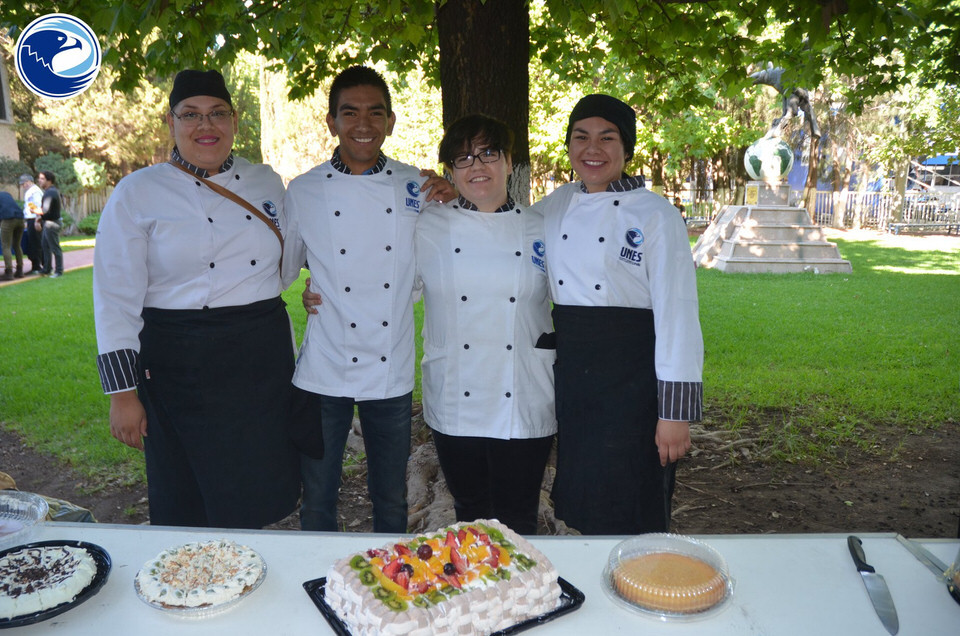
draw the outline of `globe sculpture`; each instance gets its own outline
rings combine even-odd
[[[793,149],[779,137],[765,137],[752,144],[746,151],[744,159],[745,168],[748,174],[752,179],[773,182],[779,181],[791,170],[794,160]]]

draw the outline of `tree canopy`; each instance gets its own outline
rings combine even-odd
[[[114,89],[128,92],[167,81],[182,67],[230,67],[250,51],[268,60],[268,69],[287,76],[286,93],[295,100],[309,96],[335,73],[356,62],[384,65],[401,78],[413,73],[442,88],[444,123],[468,110],[483,110],[505,120],[519,135],[515,166],[528,166],[527,114],[515,108],[531,99],[542,100],[540,114],[554,121],[570,109],[564,92],[608,91],[627,100],[640,113],[640,135],[654,142],[643,160],[674,165],[679,155],[702,157],[743,144],[744,130],[763,123],[746,121],[736,111],[761,92],[748,74],[769,64],[785,69],[784,86],[815,88],[831,81],[831,96],[855,114],[879,97],[908,87],[912,90],[960,85],[960,0],[771,0],[762,4],[725,0],[327,0],[323,2],[290,2],[279,0],[99,0],[65,0],[58,2],[2,3],[0,23],[13,37],[36,16],[56,11],[80,16],[100,36]],[[544,122],[530,121],[530,154],[555,153],[560,140],[541,135]],[[659,146],[665,132],[673,135]]]
[[[531,53],[573,81],[585,78],[631,80],[637,100],[658,99],[689,105],[704,101],[700,86],[707,70],[722,69],[710,81],[729,97],[751,84],[745,73],[751,65],[771,63],[787,69],[791,85],[818,86],[827,71],[861,78],[850,90],[861,99],[901,86],[908,72],[921,66],[931,80],[960,80],[960,2],[937,0],[773,0],[759,4],[730,0],[530,0],[542,20],[530,24]],[[59,2],[4,3],[0,13],[0,25],[17,30],[42,13],[57,11],[81,16],[105,41],[104,63],[117,71],[116,89],[132,89],[144,75],[170,76],[186,66],[231,64],[241,51],[258,52],[288,73],[290,97],[297,98],[313,92],[325,78],[354,62],[385,62],[400,73],[420,65],[435,82],[439,80],[439,58],[445,54],[438,39],[437,16],[448,4],[462,12],[495,0],[326,0],[322,2],[286,2],[278,0],[101,0],[93,5],[86,0],[66,0]],[[475,42],[464,33],[465,47],[455,55],[475,56],[481,64],[500,52],[501,42]],[[658,88],[672,80],[671,95],[664,97]],[[491,19],[516,20],[515,15],[497,14]]]

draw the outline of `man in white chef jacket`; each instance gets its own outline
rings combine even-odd
[[[322,426],[325,453],[322,459],[302,456],[303,494],[300,526],[305,530],[337,531],[337,503],[345,444],[357,405],[367,457],[369,494],[373,505],[373,531],[404,534],[407,529],[406,467],[410,449],[412,392],[415,366],[413,302],[414,257],[413,238],[417,217],[426,202],[419,170],[386,157],[380,150],[395,122],[389,90],[381,75],[369,68],[355,65],[339,74],[331,86],[327,122],[331,134],[340,142],[331,159],[291,181],[284,200],[289,222],[283,279],[292,279],[306,261],[311,271],[310,291],[321,294],[322,302],[309,318],[293,381],[301,389],[321,396],[318,426]]]

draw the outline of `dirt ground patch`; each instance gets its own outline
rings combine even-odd
[[[817,465],[762,462],[744,448],[695,435],[694,455],[681,462],[674,502],[673,531],[688,534],[849,532],[897,532],[913,538],[958,537],[960,522],[960,424],[949,423],[920,435],[905,434],[897,428],[880,429],[877,446],[867,451],[854,448],[839,449],[834,459]],[[148,523],[145,487],[100,486],[54,459],[31,451],[17,435],[0,429],[0,469],[14,476],[20,489],[65,499],[90,509],[99,522],[131,524]],[[452,520],[451,504],[432,456],[432,444],[421,423],[417,423],[409,478],[412,531],[432,529]],[[340,515],[344,531],[371,532],[371,510],[366,496],[365,465],[361,459],[348,472],[341,490]],[[551,473],[548,469],[540,533],[563,533],[565,529],[553,519],[547,498]],[[298,526],[295,514],[274,527],[295,530]]]

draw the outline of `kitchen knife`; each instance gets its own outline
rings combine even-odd
[[[862,546],[862,541],[857,537],[852,535],[847,538],[848,547],[857,569],[860,574],[875,610],[883,625],[892,636],[897,634],[899,627],[899,622],[893,600],[887,585],[883,577],[875,572],[874,568],[867,563]]]
[[[898,534],[896,539],[905,547],[924,565],[937,576],[939,580],[945,582],[947,589],[953,599],[960,604],[960,589],[950,580],[946,577],[947,565],[920,544],[910,540]]]
[[[932,572],[939,577],[943,577],[948,567],[934,555],[921,545],[910,540],[898,534],[896,539],[905,547],[923,564]]]

